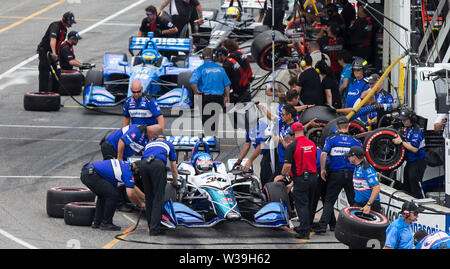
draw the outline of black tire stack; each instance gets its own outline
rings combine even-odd
[[[93,219],[95,208],[95,194],[91,192],[88,188],[82,187],[52,187],[47,192],[46,210],[49,217],[60,218],[64,218],[66,224],[71,225],[76,225],[87,226],[91,225]]]

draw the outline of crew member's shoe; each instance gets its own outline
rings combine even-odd
[[[118,231],[121,230],[121,227],[118,226],[111,223],[112,224],[100,224],[100,230],[114,231]]]

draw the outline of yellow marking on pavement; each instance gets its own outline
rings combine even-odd
[[[131,222],[134,224],[134,225],[126,229],[121,236],[118,237],[122,239],[125,238],[129,233],[129,232],[135,228],[136,222],[127,215],[123,213],[120,213]],[[104,249],[109,249],[116,245],[116,244],[121,241],[118,239],[114,239],[102,247]]]
[[[65,2],[67,0],[61,0],[59,1],[54,3],[32,14],[26,17],[25,17],[18,21],[12,24],[1,29],[0,30],[0,34],[17,26],[39,15]]]

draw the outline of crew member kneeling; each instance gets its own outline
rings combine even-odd
[[[313,200],[318,176],[317,171],[316,160],[317,148],[315,144],[304,136],[303,125],[297,122],[291,126],[291,130],[295,133],[295,140],[286,147],[284,158],[284,164],[282,170],[282,174],[285,176],[290,176],[293,178],[294,186],[293,194],[296,210],[300,223],[299,227],[295,229],[298,233],[295,238],[305,239],[309,239],[309,235],[311,231],[310,210],[311,212],[312,198]]]
[[[137,188],[135,188],[134,181],[133,172],[136,167],[136,163],[131,163],[114,159],[110,160],[99,161],[83,165],[81,172],[81,181],[93,192],[97,195],[97,199],[94,219],[91,227],[103,230],[117,231],[122,228],[113,224],[113,218],[120,195],[117,188],[125,184],[127,194],[130,200],[138,206],[143,208],[145,205],[142,201],[144,198],[144,194]]]

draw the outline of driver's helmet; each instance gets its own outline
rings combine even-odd
[[[151,49],[147,49],[145,50],[144,50],[141,56],[142,58],[143,63],[146,64],[152,65],[156,63],[159,57],[158,58],[158,54],[155,50]]]
[[[194,166],[197,172],[200,173],[208,171],[212,169],[213,167],[213,161],[211,156],[207,153],[197,153],[194,158]]]
[[[240,19],[240,15],[241,13],[239,9],[240,8],[234,7],[229,7],[226,12],[226,14],[225,18],[230,20],[237,21]]]

